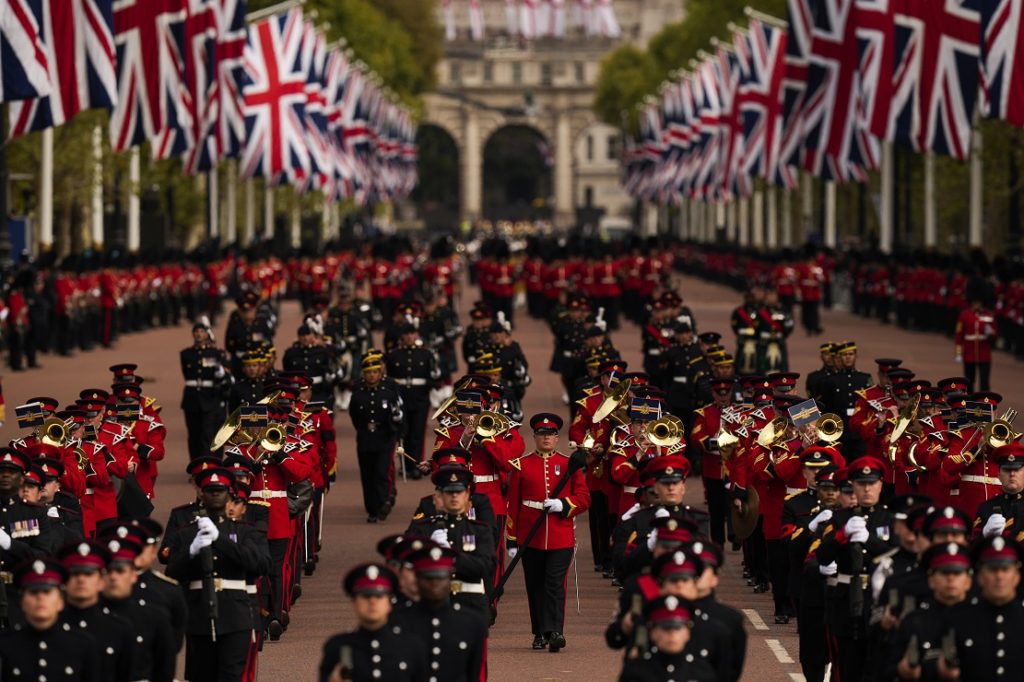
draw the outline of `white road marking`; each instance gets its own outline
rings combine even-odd
[[[769,630],[769,628],[759,614],[755,609],[743,609],[743,612],[748,618],[755,629],[760,631]]]
[[[772,651],[780,663],[785,664],[792,664],[794,661],[779,640],[775,639],[766,639],[765,641],[767,645]]]
[[[792,682],[806,682],[806,678],[800,673],[789,673],[789,676]]]

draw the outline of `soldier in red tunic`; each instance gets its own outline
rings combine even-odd
[[[955,337],[955,347],[956,361],[964,364],[964,373],[968,380],[970,390],[976,390],[975,378],[978,377],[980,385],[977,390],[986,391],[990,390],[990,376],[992,356],[992,344],[998,333],[998,326],[994,313],[984,307],[979,296],[972,296],[971,307],[961,312],[956,326]]]
[[[527,542],[526,535],[540,516],[544,516],[543,526],[523,547],[523,567],[534,639],[533,648],[556,652],[565,647],[564,620],[567,576],[573,558],[575,543],[575,517],[589,508],[590,498],[583,471],[570,471],[569,457],[556,450],[563,421],[558,415],[540,412],[529,421],[535,437],[535,450],[513,461],[516,469],[510,480],[507,532],[508,553],[511,559],[519,550],[518,542]],[[561,477],[569,475],[570,479],[557,498],[550,497]]]

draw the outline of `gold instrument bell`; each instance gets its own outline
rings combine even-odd
[[[483,411],[478,415],[475,427],[477,435],[481,438],[492,438],[508,430],[511,426],[511,422],[506,416],[494,411]]]
[[[262,432],[259,437],[259,444],[262,449],[269,452],[276,452],[280,450],[284,447],[286,436],[283,428],[276,424],[269,424]]]
[[[844,426],[842,421],[838,415],[831,413],[825,413],[818,418],[815,423],[815,427],[818,441],[826,443],[830,445],[838,442],[842,437],[844,430]]]
[[[785,435],[787,431],[788,419],[786,416],[778,416],[763,427],[757,438],[757,443],[763,447],[770,448],[777,444]]]
[[[67,442],[68,432],[67,427],[64,421],[57,417],[51,417],[46,419],[39,429],[39,438],[42,443],[57,447],[64,447]]]
[[[646,430],[646,436],[649,441],[655,445],[661,447],[671,447],[678,444],[682,440],[683,434],[683,430],[680,420],[673,415],[667,415],[648,423]]]
[[[759,517],[759,497],[755,488],[751,485],[747,489],[747,500],[738,508],[733,506],[731,510],[731,518],[733,533],[738,541],[742,541],[751,536],[757,525]]]
[[[239,431],[240,423],[240,409],[238,407],[230,413],[225,421],[216,433],[210,447],[210,452],[215,452],[219,450],[231,441],[232,437]]]
[[[1016,410],[1009,408],[1003,415],[986,425],[984,434],[986,443],[990,449],[995,449],[1019,438],[1021,434],[1016,432],[1012,428],[1012,423],[1017,414]]]
[[[720,455],[723,460],[727,460],[732,456],[739,441],[738,437],[728,430],[722,425],[715,438],[718,445]]]
[[[632,381],[631,379],[625,379],[620,381],[604,399],[594,415],[592,421],[596,423],[604,420],[623,404],[627,400]]]

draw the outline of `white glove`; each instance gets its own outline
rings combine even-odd
[[[636,503],[631,507],[622,515],[621,520],[626,521],[633,517],[641,508],[640,503]]]
[[[822,511],[810,522],[808,527],[811,533],[816,533],[821,524],[831,519],[833,513],[831,509],[827,509]]]
[[[517,546],[512,546],[507,548],[507,557],[510,561],[514,559],[517,555],[519,551]]]
[[[818,570],[821,575],[827,576],[831,576],[836,575],[838,571],[837,565],[838,564],[834,561],[829,564],[825,565],[820,565]]]
[[[847,522],[844,529],[845,534],[850,542],[866,542],[869,537],[866,521],[863,517],[857,516],[853,516]]]
[[[561,513],[564,508],[564,504],[561,499],[550,498],[543,501],[543,508],[552,513]]]
[[[1001,513],[996,513],[989,517],[984,526],[982,532],[984,537],[995,537],[993,536],[1001,535],[1006,525],[1006,519]]]
[[[196,557],[203,548],[211,546],[213,542],[212,536],[201,532],[193,540],[189,548],[189,553],[190,557]]]
[[[49,507],[47,511],[47,516],[53,518],[60,518],[59,511],[57,507]]]
[[[4,550],[9,550],[12,544],[12,540],[6,529],[0,528],[0,547]]]
[[[664,518],[670,516],[670,512],[664,507],[660,507],[655,511],[654,518]]]
[[[208,517],[198,517],[197,524],[200,533],[211,537],[211,542],[218,540],[219,535],[219,530],[215,522]]]
[[[648,538],[647,543],[648,550],[653,552],[655,546],[657,541],[657,530],[655,527],[651,532]]]
[[[450,548],[450,543],[449,543],[447,530],[443,529],[437,529],[431,533],[431,540],[440,546],[446,548]]]
[[[959,364],[963,362],[963,358],[962,355],[955,355],[954,359],[954,363]]]

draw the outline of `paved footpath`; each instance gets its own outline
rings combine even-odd
[[[375,557],[373,547],[380,536],[403,531],[418,498],[429,491],[428,481],[400,483],[397,508],[385,524],[366,525],[353,454],[354,434],[347,413],[336,415],[339,444],[339,481],[326,500],[323,558],[315,575],[303,581],[304,595],[294,609],[291,627],[279,643],[268,643],[260,659],[260,680],[314,680],[323,640],[331,634],[351,626],[350,610],[340,588],[341,577],[354,564]],[[109,365],[119,362],[138,362],[146,394],[157,398],[168,429],[168,457],[161,465],[155,516],[162,521],[171,507],[186,501],[191,494],[182,471],[187,460],[183,417],[179,407],[182,384],[177,352],[191,343],[188,325],[121,338],[116,349],[97,351],[72,358],[42,357],[44,369],[3,375],[8,421],[0,431],[2,442],[15,436],[14,406],[33,395],[52,395],[66,404],[84,387],[110,385]],[[515,575],[510,582],[489,645],[490,680],[503,681],[548,680],[614,680],[617,675],[621,657],[604,646],[603,631],[615,604],[615,591],[592,570],[585,515],[580,519],[579,609],[577,613],[574,582],[570,576],[567,631],[568,648],[559,654],[533,651],[522,579]],[[824,337],[807,337],[797,330],[789,346],[793,369],[805,374],[816,367],[819,341],[853,339],[859,344],[862,369],[873,371],[872,357],[898,356],[920,376],[934,380],[957,373],[951,340],[938,336],[912,333],[840,313],[824,314]],[[747,613],[750,637],[745,680],[800,680],[795,626],[767,625],[773,613],[769,596],[754,594],[741,578],[738,553],[728,552],[720,598]],[[527,416],[540,411],[568,412],[560,399],[561,387],[557,377],[547,371],[553,341],[546,327],[521,315],[515,335],[529,358],[533,380],[524,406]],[[700,330],[719,330],[727,335],[729,315],[739,298],[735,291],[683,277],[678,289],[694,312]],[[1024,365],[998,353],[993,373],[994,389],[1003,393],[1009,406],[1024,407]],[[639,330],[628,323],[614,335],[615,342],[631,365],[640,367]],[[294,302],[283,307],[277,345],[280,355],[292,339],[301,315]],[[689,480],[688,501],[695,506],[703,504],[700,480]],[[466,310],[476,297],[470,292],[460,304]],[[222,340],[225,315],[218,326]]]

